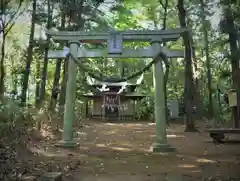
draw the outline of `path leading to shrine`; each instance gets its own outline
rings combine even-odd
[[[217,145],[212,143],[207,133],[205,133],[203,124],[199,127],[200,133],[185,133],[183,125],[179,124],[173,124],[168,129],[168,142],[177,149],[175,153],[165,154],[151,153],[149,150],[154,139],[155,133],[155,125],[152,123],[105,123],[89,121],[85,123],[84,127],[78,130],[75,136],[79,141],[79,147],[72,149],[67,149],[57,148],[53,146],[53,142],[49,141],[38,143],[38,147],[31,148],[32,151],[49,158],[53,162],[58,160],[58,164],[64,164],[68,165],[65,169],[68,174],[67,178],[72,181],[93,181],[98,180],[103,181],[118,180],[129,180],[133,181],[160,180],[165,177],[170,176],[174,176],[184,175],[184,180],[201,180],[202,177],[209,178],[219,175],[218,177],[225,178],[230,176],[239,180],[240,176],[239,168],[240,166],[240,144],[232,143]]]

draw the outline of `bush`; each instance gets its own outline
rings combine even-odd
[[[7,139],[7,142],[11,142],[27,133],[28,129],[32,124],[33,122],[29,113],[27,113],[26,109],[21,107],[15,102],[5,97],[1,97],[0,100],[0,144],[3,144]]]
[[[24,151],[22,148],[26,148],[25,145],[28,138],[28,127],[32,127],[31,114],[27,113],[25,109],[21,107],[15,102],[5,97],[1,97],[0,100],[0,158],[1,156],[0,163],[0,180],[6,181],[15,180],[19,180],[24,167],[21,164],[21,158],[17,157],[18,150]]]

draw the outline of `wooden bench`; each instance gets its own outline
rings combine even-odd
[[[215,141],[217,142],[221,142],[225,137],[225,134],[240,134],[240,128],[213,128],[208,130],[209,132],[210,137]]]

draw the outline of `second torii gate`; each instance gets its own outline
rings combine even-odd
[[[174,41],[178,40],[187,29],[171,29],[173,30],[131,31],[97,32],[84,32],[80,31],[72,32],[60,31],[62,32],[48,30],[47,34],[57,41],[67,41],[69,44],[69,52],[61,51],[49,51],[48,58],[52,59],[65,58],[67,53],[69,53],[73,56],[70,60],[68,66],[68,78],[66,92],[66,99],[64,113],[64,122],[62,139],[58,145],[60,146],[69,147],[77,145],[73,138],[73,134],[72,125],[74,117],[74,112],[76,93],[76,73],[77,67],[75,61],[71,59],[84,58],[98,58],[102,57],[111,58],[149,58],[160,59],[159,54],[163,54],[167,57],[184,57],[184,51],[171,51],[166,48],[161,46],[162,42]],[[156,139],[152,147],[152,151],[157,152],[166,152],[175,150],[167,143],[166,132],[166,125],[164,85],[164,75],[161,59],[154,64],[153,73],[154,74],[153,78],[155,93],[154,92],[155,100],[155,112],[156,134]],[[123,47],[123,41],[132,41],[150,42],[151,46],[145,48],[133,49]],[[108,49],[86,49],[79,45],[82,43],[97,43],[106,42],[108,43]]]

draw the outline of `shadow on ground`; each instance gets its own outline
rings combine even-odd
[[[168,176],[180,177],[178,175],[184,175],[184,180],[197,180],[201,178],[209,178],[218,176],[222,178],[231,176],[237,179],[240,175],[239,169],[240,163],[240,144],[213,144],[207,134],[202,131],[197,133],[184,133],[184,127],[179,124],[173,124],[168,130],[168,142],[177,149],[174,153],[164,154],[150,152],[150,148],[155,136],[155,124],[151,123],[110,123],[88,122],[85,126],[76,132],[75,137],[79,143],[79,146],[73,149],[63,149],[54,147],[53,144],[55,140],[49,141],[39,144],[38,148],[30,148],[31,150],[52,160],[61,160],[63,164],[68,163],[67,169],[69,172],[68,178],[74,181],[83,180],[89,181],[96,180],[101,180],[106,181],[110,178],[114,178],[114,180],[126,180],[130,179],[131,181],[138,180],[160,180]]]

